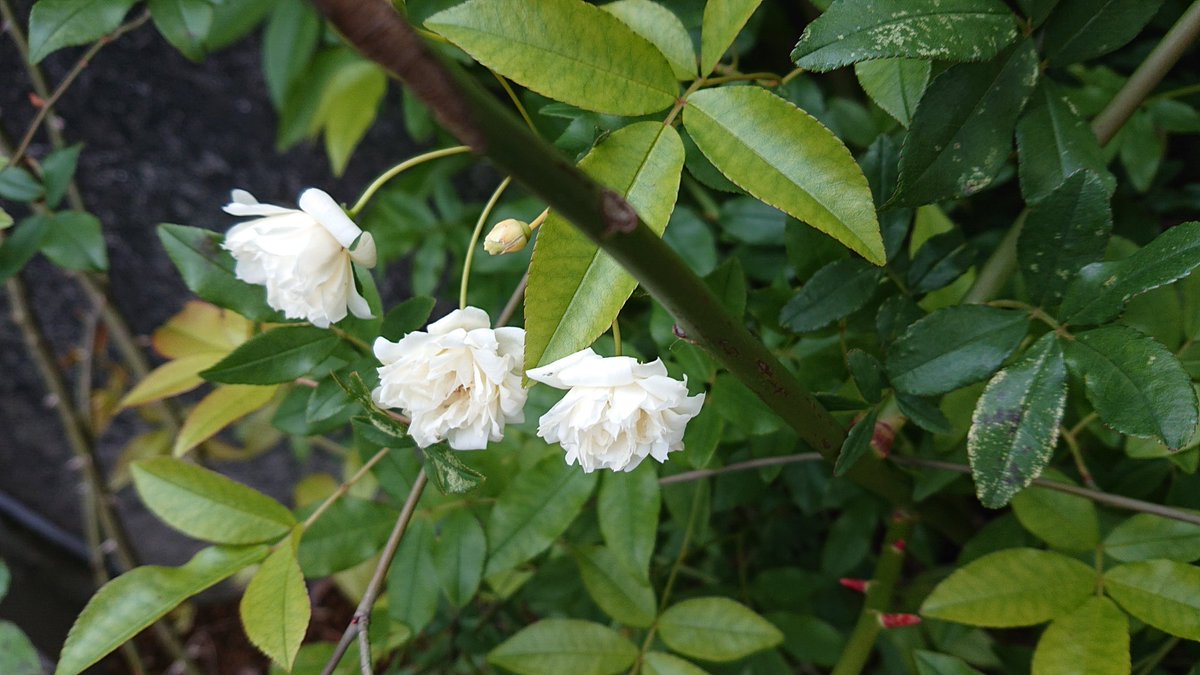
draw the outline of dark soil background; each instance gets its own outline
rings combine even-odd
[[[146,336],[181,308],[190,296],[159,243],[154,226],[169,221],[224,231],[234,220],[221,211],[232,187],[248,189],[262,201],[288,205],[305,186],[321,186],[339,200],[352,200],[377,173],[414,152],[414,144],[404,136],[398,89],[392,88],[377,121],[341,178],[334,179],[318,142],[279,155],[274,148],[276,121],[261,71],[257,34],[197,64],[184,59],[148,25],[104,48],[56,107],[69,143],[84,142],[77,178],[87,207],[103,221],[111,263],[111,296],[138,336]],[[71,551],[82,539],[77,471],[52,407],[9,314],[7,298],[0,294],[0,552],[14,572],[13,590],[0,609],[0,618],[14,620],[28,631],[44,654],[55,656],[68,626],[92,591],[84,563]],[[39,320],[64,363],[78,343],[91,307],[76,284],[42,259],[35,259],[25,270]],[[289,503],[291,486],[304,474],[332,468],[317,454],[303,465],[284,447],[248,462],[220,465],[220,470]],[[166,528],[141,507],[131,489],[119,494],[121,511],[146,563],[179,564],[199,546]],[[20,137],[35,111],[28,96],[32,90],[12,42],[0,35],[0,123],[11,137]],[[113,462],[126,441],[143,428],[133,414],[121,416],[98,442],[104,461]],[[52,87],[73,64],[81,50],[69,49],[52,55],[42,64]],[[396,300],[403,283],[398,269],[380,286],[386,300]],[[51,149],[43,135],[30,151],[40,158]],[[47,544],[46,537],[58,530],[66,545]],[[17,0],[18,15],[27,17],[29,1]],[[14,204],[5,205],[15,218],[24,212]],[[45,520],[43,526],[29,526],[34,518]]]

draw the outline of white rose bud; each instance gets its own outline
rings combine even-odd
[[[430,325],[425,332],[411,332],[396,343],[379,337],[374,344],[374,352],[384,366],[378,369],[381,384],[373,392],[373,399],[382,406],[399,408],[412,420],[408,432],[422,449],[445,439],[456,450],[484,449],[489,441],[500,441],[506,424],[523,422],[527,392],[522,385],[525,331],[514,327],[491,329],[488,314],[481,309],[469,307],[451,313]]]
[[[597,468],[632,472],[647,455],[665,463],[669,452],[681,450],[686,423],[700,412],[705,395],[688,396],[686,383],[670,378],[660,359],[644,365],[629,357],[601,357],[589,348],[525,373],[529,378],[569,392],[539,420],[538,435],[550,443],[559,442],[566,452],[567,465],[578,463],[588,474]]]
[[[492,255],[513,253],[522,250],[528,243],[532,235],[532,230],[529,224],[519,220],[510,218],[501,221],[495,225],[485,238],[484,243],[485,251]]]
[[[346,317],[347,309],[359,318],[371,318],[371,312],[367,302],[356,289],[351,260],[371,269],[376,263],[376,248],[371,234],[363,232],[328,194],[311,187],[300,195],[298,210],[260,203],[247,191],[233,190],[231,202],[223,209],[233,216],[259,216],[230,228],[223,245],[236,259],[236,278],[266,287],[268,304],[289,318],[304,319],[323,329]]]

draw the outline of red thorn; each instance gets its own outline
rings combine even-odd
[[[35,108],[42,109],[45,105],[45,101],[37,94],[31,91],[28,95],[31,105]]]
[[[871,442],[871,446],[881,458],[887,458],[891,452],[896,432],[895,428],[889,423],[880,419],[876,423]]]
[[[870,582],[867,580],[851,578],[839,578],[839,584],[853,591],[865,594],[869,588]]]
[[[906,627],[916,625],[921,623],[921,618],[915,614],[907,613],[882,613],[878,615],[878,621],[883,628],[888,629]]]
[[[906,550],[906,540],[902,539],[898,539],[892,544],[892,548],[896,551],[902,553]]]

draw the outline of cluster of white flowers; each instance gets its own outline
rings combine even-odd
[[[527,391],[522,384],[525,330],[505,327],[492,330],[487,312],[471,307],[454,311],[420,331],[411,332],[395,343],[381,337],[374,343],[380,381],[372,396],[379,405],[402,410],[410,419],[409,433],[421,448],[446,440],[456,450],[481,449],[502,438],[506,424],[523,422]],[[629,357],[603,357],[587,349],[525,373],[530,379],[568,391],[539,421],[538,436],[563,447],[566,461],[590,473],[597,468],[631,472],[647,455],[665,463],[668,453],[682,449],[685,424],[700,412],[705,394],[689,396],[686,383],[670,378],[660,359],[644,365]],[[376,264],[375,244],[325,192],[311,188],[301,195],[298,210],[258,203],[251,194],[237,189],[225,211],[235,216],[258,216],[229,230],[224,246],[235,257],[237,278],[267,287],[267,303],[289,318],[303,319],[325,328],[350,314],[367,319],[372,313],[355,286],[352,261],[369,268]],[[492,246],[516,250],[515,240],[528,241],[526,230]]]

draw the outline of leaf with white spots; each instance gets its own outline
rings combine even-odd
[[[1070,283],[1084,266],[1102,259],[1112,226],[1112,215],[1107,191],[1101,179],[1089,171],[1079,171],[1046,197],[1031,207],[1018,241],[1018,258],[1031,301],[1045,307],[1057,307]]]
[[[838,0],[820,17],[807,26],[791,55],[798,66],[807,70],[826,71],[862,61],[886,58],[908,58],[957,62],[986,60],[994,56],[1017,37],[1015,17],[1000,0]]]
[[[1000,371],[992,378],[976,406],[968,438],[968,451],[979,500],[988,508],[1000,508],[1041,473],[1053,454],[1067,392],[1066,373],[1062,351],[1053,333],[1047,333],[1026,352],[1018,362]]]
[[[893,203],[899,206],[917,206],[974,194],[990,185],[1011,151],[1014,131],[1021,110],[1039,79],[1038,58],[1031,41],[1024,40],[993,60],[976,64],[962,64],[951,67],[932,81],[918,105],[901,153],[899,184]]]

